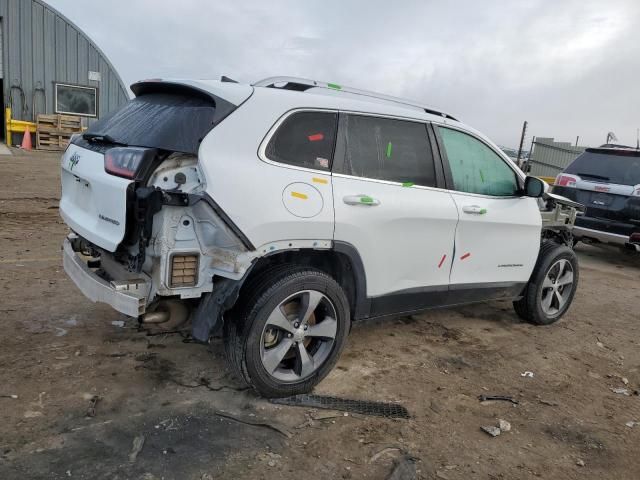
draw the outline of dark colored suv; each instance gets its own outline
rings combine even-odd
[[[573,233],[576,240],[592,241],[613,244],[634,249],[640,252],[640,149],[614,145],[604,145],[597,148],[589,148],[572,162],[556,179],[553,192],[583,204],[586,208],[584,215],[577,218]]]

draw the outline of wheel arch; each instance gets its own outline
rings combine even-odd
[[[280,251],[260,257],[254,264],[243,282],[244,286],[250,284],[249,279],[259,274],[269,267],[285,263],[315,268],[331,276],[343,289],[348,300],[352,318],[357,320],[369,316],[369,304],[366,293],[366,277],[363,263],[359,254],[353,245],[343,242],[334,242],[333,248],[325,250],[309,249],[296,249]],[[240,294],[242,297],[242,288]]]

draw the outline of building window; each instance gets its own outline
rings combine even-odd
[[[98,95],[97,88],[93,87],[86,87],[59,83],[55,83],[55,112],[61,114],[67,114],[91,117],[97,117],[98,105]]]

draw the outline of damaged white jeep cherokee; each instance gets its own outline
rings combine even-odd
[[[578,204],[549,194],[542,180],[525,176],[491,141],[445,113],[405,100],[311,80],[283,77],[244,86],[231,81],[142,81],[131,86],[136,98],[74,139],[62,158],[61,215],[72,231],[64,243],[64,269],[79,288],[91,301],[102,302],[159,330],[174,331],[190,325],[193,338],[206,343],[212,335],[222,331],[229,363],[239,377],[265,396],[285,396],[308,391],[330,372],[342,351],[352,321],[416,312],[430,308],[496,299],[512,299],[518,316],[536,324],[554,323],[568,310],[578,285],[578,264],[569,244]]]

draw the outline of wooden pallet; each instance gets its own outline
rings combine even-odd
[[[58,151],[66,149],[72,135],[76,133],[81,133],[83,129],[81,121],[81,117],[68,115],[53,115],[41,114],[37,116],[36,133],[36,148],[42,150],[47,150]]]
[[[40,132],[36,131],[36,148],[39,150],[51,150],[56,151],[65,150],[71,140],[71,136],[74,133],[52,132]]]
[[[81,117],[68,115],[58,115],[60,114],[52,115],[40,114],[37,118],[37,130],[50,131],[62,131],[66,133],[76,133],[82,131]]]

